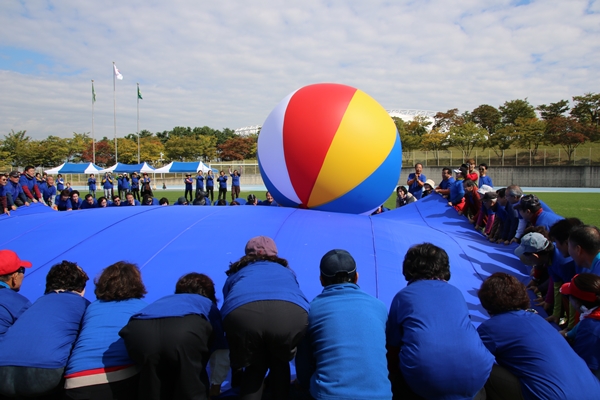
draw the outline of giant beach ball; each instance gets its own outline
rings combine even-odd
[[[306,86],[295,91],[280,102],[266,119],[259,134],[257,154],[260,171],[266,187],[280,205],[318,210],[359,214],[369,213],[387,200],[399,180],[402,156],[400,137],[393,121],[387,112],[378,102],[361,90],[341,84],[324,83]]]

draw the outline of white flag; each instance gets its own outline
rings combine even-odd
[[[118,80],[122,80],[123,78],[122,74],[120,73],[115,64],[113,64],[114,69],[114,73],[116,77]]]

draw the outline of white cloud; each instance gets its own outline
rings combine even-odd
[[[286,95],[301,86],[322,81],[349,84],[369,93],[386,108],[414,108],[445,111],[451,107],[469,111],[481,104],[501,105],[506,100],[528,97],[533,104],[552,102],[589,92],[598,92],[600,16],[596,2],[540,0],[516,7],[512,1],[402,1],[394,2],[288,1],[220,2],[176,1],[84,2],[63,0],[48,7],[43,2],[8,2],[0,15],[0,49],[6,49],[0,60],[0,85],[3,95],[0,99],[0,134],[25,128],[32,137],[41,138],[51,134],[62,136],[91,131],[91,78],[96,86],[95,123],[96,136],[113,136],[112,60],[117,64],[125,80],[117,82],[117,120],[119,136],[136,131],[136,82],[140,83],[144,98],[140,103],[141,128],[155,132],[182,126],[238,127],[262,123],[272,108]],[[40,55],[39,60],[9,59],[17,49]],[[27,70],[19,66],[29,62]]]

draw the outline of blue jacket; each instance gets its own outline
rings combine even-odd
[[[41,193],[37,184],[37,181],[35,177],[30,177],[23,173],[19,179],[19,183],[22,187],[23,191],[27,197],[32,199],[35,198],[36,200],[41,197]]]
[[[463,181],[462,180],[460,181],[455,181],[450,187],[450,192],[449,199],[453,204],[454,205],[461,203],[461,202],[464,197],[465,193],[463,185]]]
[[[27,309],[31,306],[31,302],[25,297],[8,287],[6,287],[4,283],[0,282],[0,339],[4,334]]]
[[[230,174],[230,175],[232,178],[232,186],[240,186],[240,180],[241,174],[236,176],[235,174]]]
[[[196,178],[196,190],[204,190],[204,179],[203,175],[197,175]]]
[[[27,202],[28,200],[20,184],[13,182],[9,179],[5,187],[5,192],[7,196],[8,207],[14,205],[14,200],[18,198],[23,202]]]
[[[61,178],[57,178],[56,181],[57,191],[61,191],[64,190],[64,180],[61,176]]]
[[[279,300],[291,302],[303,308],[308,312],[309,308],[309,304],[303,293],[300,289],[294,273],[291,269],[276,263],[267,261],[259,261],[250,264],[228,277],[223,287],[224,303],[221,309],[221,313],[223,318],[227,316],[229,312],[247,303],[264,300]]]
[[[111,189],[114,187],[113,182],[113,178],[109,176],[105,175],[105,176],[102,180],[104,190],[105,189]]]
[[[57,191],[55,186],[48,186],[46,185],[42,193],[43,195],[43,200],[47,202],[50,198],[54,198],[57,194]]]
[[[131,179],[131,189],[139,189],[139,178],[136,176],[132,176]]]
[[[72,210],[71,198],[68,198],[64,201],[62,200],[61,195],[57,195],[55,200],[55,204],[57,207],[58,211],[63,211]]]
[[[90,191],[96,191],[97,188],[96,183],[96,179],[94,178],[88,178],[88,186]]]
[[[214,176],[212,175],[207,175],[206,178],[206,187],[209,188],[213,188],[214,186]]]
[[[306,335],[298,350],[296,361],[297,374],[301,384],[309,388],[312,396],[316,399],[375,399],[388,400],[392,398],[391,387],[388,375],[386,356],[386,338],[385,333],[387,317],[387,308],[382,302],[361,290],[355,283],[328,285],[310,304],[309,321]],[[364,378],[368,370],[368,379]],[[340,332],[350,333],[345,335]]]
[[[131,188],[130,179],[127,175],[127,177],[124,176],[122,179],[121,183],[122,185],[122,189],[127,191]]]
[[[227,177],[225,176],[219,176],[217,179],[217,180],[219,183],[219,189],[227,189]]]

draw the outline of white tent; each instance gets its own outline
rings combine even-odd
[[[120,173],[124,172],[129,173],[138,172],[143,173],[147,172],[148,173],[154,173],[155,169],[150,166],[145,162],[140,164],[128,164],[118,163],[110,167],[100,170],[99,173],[103,173],[110,172]]]
[[[201,162],[172,162],[164,166],[153,171],[153,173],[189,173],[201,171],[206,172],[212,169]]]
[[[51,175],[56,174],[96,174],[102,169],[96,165],[92,163],[64,163],[57,167],[43,171],[46,173]]]

